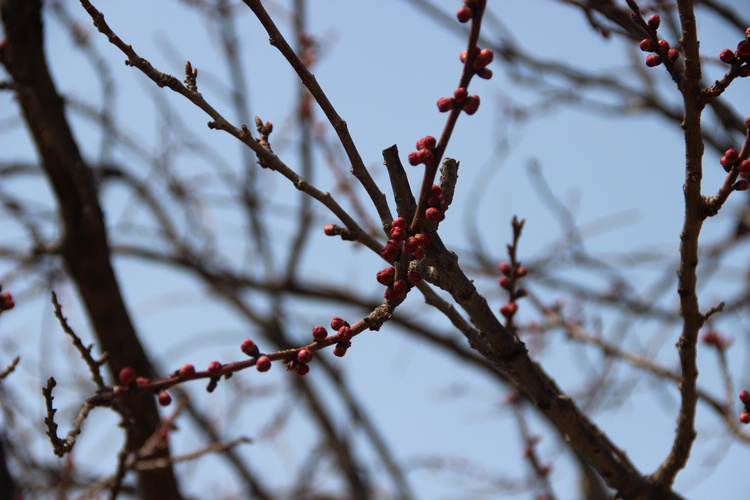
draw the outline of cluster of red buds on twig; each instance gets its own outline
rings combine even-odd
[[[736,51],[729,49],[722,50],[719,57],[722,62],[732,65],[733,71],[735,68],[738,76],[743,77],[750,76],[750,27],[748,27],[745,32],[745,40],[739,41]]]
[[[518,286],[519,281],[527,275],[527,270],[517,259],[517,246],[522,230],[525,221],[513,217],[512,224],[514,234],[513,239],[513,243],[508,245],[509,262],[503,262],[499,264],[499,270],[502,274],[498,281],[500,286],[507,291],[509,299],[508,302],[500,307],[500,313],[506,318],[508,327],[512,326],[513,318],[518,309],[517,300],[526,296],[527,292],[525,288]]]
[[[646,57],[646,66],[653,67],[660,65],[663,61],[664,55],[671,62],[675,62],[679,57],[679,50],[670,48],[670,44],[666,40],[660,39],[655,40],[647,38],[642,40],[639,45],[640,49],[645,52],[654,52]],[[648,26],[652,31],[655,36],[660,25],[661,20],[659,15],[654,14],[649,17],[647,23]]]

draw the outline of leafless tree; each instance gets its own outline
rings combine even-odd
[[[181,5],[205,18],[230,77],[224,93],[187,60],[179,77],[161,70],[153,56],[120,33],[105,4],[0,0],[4,32],[0,55],[6,73],[1,89],[14,97],[14,116],[22,119],[37,150],[36,163],[0,156],[1,258],[8,263],[0,305],[4,317],[24,314],[18,297],[51,296],[55,343],[65,339],[82,358],[68,378],[46,362],[42,395],[33,401],[44,406],[44,421],[25,422],[24,359],[3,354],[0,498],[129,496],[152,499],[183,498],[192,467],[218,455],[247,498],[422,498],[409,475],[417,469],[462,476],[458,496],[474,498],[532,492],[539,498],[683,498],[674,482],[695,452],[698,414],[705,412],[731,443],[749,444],[750,400],[722,325],[747,311],[748,284],[735,272],[714,303],[700,286],[717,281],[746,250],[747,218],[741,215],[725,238],[706,242],[701,230],[749,185],[750,123],[743,99],[727,99],[728,89],[745,88],[750,71],[750,24],[733,5],[713,1],[641,2],[558,2],[579,12],[599,39],[626,41],[630,57],[618,72],[579,66],[575,61],[547,59],[530,51],[486,0],[465,0],[449,9],[427,0],[410,0],[415,18],[455,32],[463,44],[455,89],[434,97],[444,122],[440,136],[425,135],[408,154],[384,143],[381,175],[367,164],[334,101],[311,73],[325,49],[325,39],[308,33],[305,0],[295,0],[288,12],[270,1],[194,0]],[[556,110],[575,105],[604,116],[651,113],[683,132],[684,151],[673,152],[673,161],[683,161],[684,221],[672,254],[626,254],[607,260],[585,250],[586,233],[537,168],[531,170],[539,196],[561,222],[559,245],[527,258],[523,250],[525,219],[512,217],[507,251],[489,250],[481,234],[497,221],[473,215],[461,245],[440,229],[457,212],[460,159],[444,157],[457,126],[467,127],[482,102],[473,85],[501,73],[540,97],[524,106],[508,100],[496,121],[530,128]],[[395,456],[389,432],[371,414],[368,398],[340,367],[365,341],[390,329],[406,333],[425,349],[443,354],[501,392],[527,473],[513,475],[473,462],[471,446],[432,458]],[[117,265],[129,260],[191,282],[207,302],[242,325],[253,340],[232,337],[233,351],[223,349],[219,325],[194,351],[209,350],[210,363],[188,362],[185,355],[151,353],[152,339],[142,331]],[[251,115],[238,18],[251,12],[300,82],[290,127]],[[655,392],[675,395],[669,418],[676,421],[670,450],[654,449],[655,471],[635,461],[597,418],[603,411],[632,404],[631,390],[645,378]],[[115,113],[117,74],[109,63],[124,55],[129,71],[164,90],[152,100],[165,124],[162,150],[150,151]],[[44,29],[52,22],[65,29],[91,63],[104,95],[100,104],[61,93],[51,74]],[[277,436],[290,431],[294,411],[307,423],[304,437],[292,436],[296,464],[275,479],[273,465],[247,455],[257,444],[243,433],[227,435],[228,422],[251,413],[265,423],[255,436]],[[326,258],[334,244],[363,264],[383,260],[366,287],[351,283],[338,257]],[[732,47],[714,55],[700,50],[698,16],[719,20]],[[576,349],[590,357],[590,366],[571,366],[585,382],[571,387],[552,375],[551,366]],[[715,354],[722,387],[708,389],[698,384],[698,348]],[[92,456],[71,458],[86,433],[106,427],[106,437]],[[643,288],[630,269],[657,263],[662,276],[652,287]],[[654,336],[638,351],[623,339],[635,320]],[[177,106],[208,114],[208,128],[199,128],[172,110]],[[665,352],[668,331],[678,331],[678,367],[669,366]],[[241,165],[231,165],[222,156],[227,136],[243,149]],[[44,177],[52,193],[49,199],[26,196],[22,188],[29,178],[38,190]],[[705,162],[724,182],[704,184],[704,161],[710,154],[721,155],[720,162]],[[203,483],[195,489],[202,498],[236,496]],[[98,130],[99,154],[73,123]],[[553,466],[577,471],[579,487],[553,474]],[[264,386],[265,372],[281,366],[291,373]],[[103,474],[95,464],[103,456],[116,457],[115,468]],[[412,185],[402,160],[421,170],[419,185]],[[326,166],[336,185],[328,188],[315,183]],[[90,323],[65,317],[79,303]],[[113,221],[109,211],[124,204],[128,217]],[[707,67],[720,68],[721,77],[711,83],[704,75]],[[539,427],[557,451],[539,447]],[[108,409],[118,420],[90,422]],[[200,169],[184,164],[188,157],[203,159]],[[58,398],[66,398],[66,418],[60,418]],[[220,417],[211,407],[230,398]],[[183,435],[200,436],[200,446],[185,442]],[[604,279],[604,289],[592,285],[591,276]],[[46,431],[45,455],[36,450]],[[49,462],[50,451],[68,461]],[[513,146],[500,136],[498,150]],[[413,392],[407,379],[399,389]]]

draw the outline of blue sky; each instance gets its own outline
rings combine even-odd
[[[510,120],[504,108],[540,102],[535,89],[517,85],[497,67],[491,81],[473,80],[471,90],[483,98],[478,114],[460,119],[447,155],[462,161],[456,201],[440,231],[445,243],[459,252],[472,249],[466,228],[479,225],[485,251],[502,261],[513,215],[528,219],[520,247],[522,261],[548,254],[562,236],[555,212],[546,208],[528,172],[532,161],[540,167],[551,190],[569,207],[579,225],[597,230],[584,244],[592,254],[618,262],[644,291],[673,267],[682,219],[683,142],[678,128],[650,115],[604,117],[580,105],[560,109],[526,123]],[[366,164],[389,197],[381,150],[396,143],[404,159],[420,137],[440,134],[445,117],[436,110],[436,99],[451,94],[460,76],[459,52],[465,48],[464,38],[443,28],[404,1],[340,2],[328,0],[310,5],[309,32],[322,39],[323,51],[314,72],[352,134]],[[346,358],[333,360],[359,401],[372,413],[397,460],[411,465],[429,457],[470,462],[473,473],[518,478],[528,473],[510,410],[502,404],[506,389],[387,325],[381,332],[358,336]],[[237,360],[239,341],[253,334],[233,312],[206,299],[206,290],[195,280],[123,257],[116,266],[140,332],[166,371],[189,361],[201,366],[213,359]],[[180,175],[193,176],[202,194],[221,194],[221,183],[209,173],[221,161],[231,170],[241,162],[240,146],[228,136],[206,128],[207,117],[178,95],[156,87],[140,73],[122,64],[124,56],[95,32],[76,1],[63,3],[89,33],[98,54],[108,62],[116,89],[115,114],[143,150],[160,154],[187,128],[196,143],[209,143],[219,155],[213,159],[176,149]],[[256,440],[241,453],[274,484],[285,484],[285,470],[304,459],[297,452],[315,444],[315,434],[302,411],[285,398],[262,396],[263,391],[285,387],[288,375],[279,366],[267,374],[243,373],[208,396],[198,383],[189,388],[196,404],[211,410],[230,438],[245,434]],[[199,91],[228,118],[237,120],[227,93],[229,78],[213,34],[197,11],[181,3],[136,1],[97,4],[117,34],[161,70],[181,77],[186,59],[199,69]],[[633,48],[595,34],[580,13],[548,1],[490,2],[506,28],[534,55],[635,79],[628,67]],[[31,393],[51,373],[60,378],[61,423],[76,410],[81,393],[63,388],[77,382],[85,393],[85,373],[65,348],[65,340],[53,320],[46,295],[32,299],[44,287],[23,282],[3,260],[0,276],[15,276],[19,307],[0,322],[3,353],[20,352]],[[290,121],[298,82],[249,11],[239,8],[236,20],[252,114],[275,123],[275,151],[294,169],[296,137]],[[676,412],[676,394],[623,368],[632,383],[625,405],[599,411],[594,418],[644,473],[652,472],[669,451]],[[676,489],[690,498],[731,497],[740,491],[736,479],[744,474],[748,451],[727,438],[713,414],[699,405],[699,435],[689,467],[678,478]],[[322,236],[322,225],[336,220],[317,209],[313,251],[305,259],[305,275],[376,297],[381,291],[372,277],[383,265],[375,255]],[[103,88],[56,18],[47,15],[49,61],[58,85],[69,99],[100,105]],[[588,383],[599,355],[556,338],[538,355],[546,369],[572,394]],[[242,236],[242,218],[220,207],[207,205],[202,221],[225,238],[220,250],[230,262],[259,273]],[[676,329],[633,319],[624,346],[645,350],[669,367],[676,364]],[[116,446],[102,449],[116,432],[116,421],[102,413],[86,425],[76,457],[82,461],[93,452],[102,473],[113,471]],[[129,194],[114,189],[105,209],[117,243],[153,235],[139,227],[144,217]],[[7,92],[0,95],[0,153],[3,159],[33,159],[33,149],[17,120],[18,112]],[[575,499],[575,474],[546,423],[531,415],[530,426],[544,437],[539,452],[554,464],[553,479],[559,499]],[[211,487],[230,495],[236,486],[219,459],[207,457],[180,467],[189,477],[185,490],[200,497]],[[408,476],[417,498],[498,498],[462,489],[465,479],[418,470]],[[280,240],[290,231],[288,210],[298,195],[289,183],[267,171],[258,177],[273,208]],[[750,382],[746,321],[730,314],[722,324],[736,340],[728,358],[737,384]],[[725,262],[724,278],[713,280],[700,297],[705,308],[736,284],[748,257],[746,245]],[[740,37],[712,18],[699,23],[706,57],[735,45]],[[326,323],[341,310],[303,302],[291,321],[301,341],[313,325]],[[87,159],[100,156],[101,132],[77,111],[70,116]],[[726,234],[743,199],[735,195],[721,215],[705,223],[706,242]],[[701,385],[722,395],[715,355],[704,347],[700,351]],[[441,317],[414,295],[403,306],[412,317],[447,331]],[[706,152],[704,193],[715,193],[724,178],[715,151]],[[51,202],[42,182],[14,182],[13,194],[48,206]],[[71,288],[58,290],[74,325],[88,342],[91,338]],[[606,334],[615,330],[618,316],[583,307],[581,315]],[[110,155],[147,179],[150,166],[131,151],[117,147]],[[728,92],[741,113],[750,114],[747,82],[739,81]],[[202,444],[187,424],[175,442],[176,452],[189,452]],[[335,182],[319,158],[312,180],[320,189],[335,192]],[[662,257],[635,271],[626,265],[635,251],[648,251]],[[672,103],[680,99],[662,68],[649,70]],[[503,303],[493,279],[477,279],[494,308]],[[268,4],[284,34],[292,34],[284,4]],[[0,234],[18,244],[18,230],[0,214]],[[263,431],[284,414],[289,426],[278,436]],[[359,429],[348,430],[365,457],[373,458]],[[601,288],[603,279],[571,269],[571,275]],[[22,402],[33,414],[42,415],[41,398]],[[346,420],[341,401],[329,395],[332,410]],[[706,64],[707,79],[720,77],[721,66]],[[445,0],[434,3],[452,13],[461,3]],[[538,286],[535,291],[550,302],[561,297]],[[168,107],[175,123],[169,125],[156,101]],[[534,311],[522,305],[521,318],[531,319]],[[409,168],[413,187],[422,172]],[[675,292],[665,303],[675,309]],[[242,411],[234,406],[248,398]],[[356,318],[362,311],[343,311]]]

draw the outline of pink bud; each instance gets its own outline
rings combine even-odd
[[[750,55],[750,41],[744,40],[738,44],[737,50],[737,54],[740,56],[746,56]]]
[[[417,240],[419,244],[422,248],[426,248],[429,244],[431,240],[429,236],[428,235],[423,233],[420,233],[415,235],[415,239]]]
[[[381,250],[381,256],[387,261],[391,261],[395,260],[399,253],[400,249],[399,247],[394,245],[390,243],[390,239],[388,244],[385,245]]]
[[[150,382],[150,380],[148,378],[144,377],[137,377],[135,381],[137,386],[139,387],[143,387],[149,384]]]
[[[661,58],[657,55],[653,54],[646,56],[646,65],[649,67],[655,67],[661,64],[662,62]]]
[[[734,186],[734,190],[739,191],[743,191],[747,190],[750,186],[746,180],[741,180],[736,182]]]
[[[195,369],[193,365],[188,363],[185,364],[180,367],[179,371],[179,375],[184,379],[190,379],[194,377],[195,373]]]
[[[407,222],[405,218],[403,217],[399,217],[395,219],[394,219],[391,224],[392,227],[398,227],[404,229],[407,227]]]
[[[661,19],[659,15],[654,14],[649,17],[648,22],[649,27],[653,29],[653,30],[657,30],[659,28]]]
[[[669,50],[670,46],[669,42],[665,40],[659,40],[658,43],[661,49],[665,50]]]
[[[428,165],[432,163],[434,159],[434,156],[431,150],[427,149],[422,149],[424,150],[419,151],[420,158],[420,162],[426,164],[424,165]]]
[[[412,254],[417,251],[420,247],[419,241],[414,237],[409,237],[406,241],[404,245],[404,250],[407,252]],[[395,269],[394,271],[394,276],[395,274]]]
[[[463,88],[457,88],[454,92],[454,98],[456,102],[460,104],[464,102],[468,96],[468,94],[467,89],[462,87]]]
[[[407,235],[407,233],[405,229],[397,227],[392,227],[390,233],[391,238],[396,241],[401,241],[405,239]]]
[[[460,23],[465,23],[472,19],[472,12],[470,8],[466,6],[462,6],[457,12],[457,18]]]
[[[297,360],[301,363],[305,363],[305,364],[309,363],[312,359],[313,357],[313,353],[311,350],[307,349],[303,349],[298,352],[297,356]]]
[[[465,63],[467,58],[467,52],[468,51],[464,50],[460,53],[460,61],[463,63]]]
[[[386,286],[390,285],[393,281],[395,276],[396,271],[394,267],[388,267],[376,273],[376,278],[379,283]]]
[[[499,265],[499,269],[504,275],[509,276],[510,276],[512,272],[512,268],[510,264],[507,262],[501,262]]]
[[[739,398],[745,405],[750,404],[750,393],[747,392],[749,391],[744,390],[739,393]]]
[[[508,302],[510,303],[504,305],[500,307],[500,311],[503,316],[507,318],[511,317],[515,314],[517,310],[517,306],[515,302]]]
[[[437,208],[432,207],[427,209],[425,215],[426,219],[430,221],[439,222],[444,219],[443,213]]]
[[[743,177],[747,177],[750,176],[750,160],[744,160],[740,163],[739,170],[739,175]]]
[[[478,109],[480,102],[479,96],[472,94],[467,99],[464,104],[463,110],[469,115],[473,115]]]
[[[418,285],[422,280],[422,276],[421,275],[418,271],[414,270],[408,273],[407,277],[408,281],[414,285]]]
[[[266,356],[261,356],[257,359],[256,364],[256,368],[258,372],[265,372],[271,369],[271,359]]]
[[[736,57],[734,53],[734,52],[729,49],[724,49],[720,54],[720,60],[725,63],[728,64],[732,64],[734,61]]]
[[[207,370],[210,374],[215,376],[220,374],[222,369],[222,365],[220,362],[216,361],[211,361],[208,366],[208,370]]]
[[[437,144],[435,137],[431,136],[425,136],[423,139],[423,145],[425,149],[433,150],[436,148]]]
[[[482,49],[477,55],[474,60],[473,65],[474,69],[478,70],[485,67],[493,61],[494,57],[494,53],[489,49]]]
[[[384,293],[384,298],[387,300],[392,301],[397,300],[399,296],[395,291],[393,287],[394,286],[390,286],[388,287],[387,287]]]
[[[336,234],[335,229],[335,225],[331,224],[327,224],[324,228],[324,233],[328,236],[333,236]]]
[[[440,97],[437,102],[437,106],[440,112],[446,112],[451,110],[453,106],[453,99],[449,97]]]
[[[333,354],[338,357],[343,357],[346,353],[347,350],[349,346],[349,342],[339,342],[336,346],[333,351]]]
[[[733,163],[739,159],[739,154],[737,150],[733,148],[729,148],[731,149],[726,150],[724,155],[728,163]]]
[[[258,349],[255,343],[251,339],[247,339],[242,342],[241,347],[242,352],[247,355],[253,357],[258,355]]]
[[[353,334],[352,329],[347,325],[343,325],[338,331],[339,340],[347,342],[351,340],[353,336]]]
[[[421,163],[421,159],[419,153],[420,152],[410,152],[408,156],[408,161],[410,165],[415,166]]]
[[[527,270],[525,267],[521,266],[519,266],[516,270],[515,275],[520,278],[522,278],[526,276],[527,274]]]
[[[511,283],[511,281],[509,277],[505,276],[501,276],[498,281],[499,285],[503,288],[507,290],[508,289],[510,289]]]
[[[302,376],[306,375],[309,371],[310,370],[308,365],[303,363],[299,363],[295,365],[295,370],[298,375]]]
[[[136,378],[136,374],[134,369],[129,366],[124,366],[119,373],[119,380],[121,385],[126,386],[130,385]]]
[[[393,288],[393,289],[397,296],[399,296],[403,295],[406,291],[408,286],[406,282],[403,280],[399,280],[394,283]]]
[[[476,71],[477,76],[483,79],[488,80],[492,78],[493,74],[492,70],[489,70],[491,69],[485,67],[480,69]]]
[[[348,323],[343,319],[339,317],[335,316],[332,319],[331,324],[331,328],[336,331],[337,331],[342,327],[348,325]]]
[[[654,48],[652,40],[648,39],[643,39],[639,44],[640,51],[641,50],[645,52],[653,52]]]
[[[314,339],[319,341],[324,339],[327,338],[327,334],[326,329],[322,326],[319,325],[314,327],[312,331],[312,335]]]
[[[670,49],[668,52],[668,58],[670,62],[674,62],[678,59],[680,54],[678,50],[676,49]]]
[[[750,412],[749,414],[747,410],[745,410],[740,413],[739,419],[740,421],[741,422],[745,424],[750,424]]]
[[[164,391],[161,391],[158,395],[158,403],[162,406],[168,406],[171,402],[171,397],[168,392]]]

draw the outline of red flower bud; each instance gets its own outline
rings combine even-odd
[[[435,137],[431,136],[426,136],[422,139],[423,143],[423,147],[424,149],[433,150],[436,148],[437,144]]]
[[[420,159],[420,163],[425,163],[423,164],[428,165],[432,163],[434,159],[434,156],[431,150],[427,149],[422,149],[424,150],[419,151]]]
[[[222,369],[222,365],[220,362],[216,361],[211,361],[208,366],[208,370],[207,370],[210,374],[215,376],[220,374]]]
[[[517,277],[522,278],[526,276],[527,274],[527,270],[525,267],[521,266],[519,266],[516,270],[515,274],[516,276]]]
[[[399,296],[403,295],[406,291],[408,287],[407,283],[403,280],[399,280],[394,283],[393,288],[393,289],[397,296]]]
[[[733,148],[731,148],[725,151],[725,153],[724,158],[725,156],[727,163],[732,163],[736,162],[739,158],[739,154],[737,150]]]
[[[460,53],[460,61],[463,63],[465,63],[467,58],[467,52],[468,51],[464,50]]]
[[[379,283],[386,286],[390,285],[393,281],[395,276],[396,271],[394,267],[389,267],[380,271],[376,274],[376,278]]]
[[[301,363],[305,363],[305,364],[309,363],[312,359],[313,357],[313,353],[311,350],[307,349],[303,349],[298,352],[297,356],[297,360]]]
[[[333,354],[338,357],[343,357],[346,353],[347,350],[349,346],[349,342],[339,342],[336,346],[333,351]]]
[[[148,378],[144,377],[137,377],[135,381],[137,386],[139,387],[143,387],[149,384],[150,382],[150,380]]]
[[[340,327],[338,331],[339,340],[347,342],[351,340],[353,336],[353,334],[352,330],[349,325],[345,325],[341,327]]]
[[[668,58],[670,62],[674,62],[678,59],[680,54],[678,50],[676,49],[670,49],[668,52]]]
[[[653,30],[657,30],[659,28],[661,19],[659,15],[654,14],[649,17],[648,22],[649,27],[653,29]]]
[[[124,366],[119,373],[119,380],[121,385],[126,386],[130,385],[136,378],[136,374],[134,369],[129,366]]]
[[[720,53],[720,57],[719,55],[721,61],[727,64],[732,64],[734,61],[736,57],[734,52],[729,49],[725,49]]]
[[[389,242],[394,240],[390,240],[381,250],[381,255],[385,260],[390,261],[395,260],[399,253],[400,249],[399,247],[395,246],[396,245]]]
[[[645,52],[653,52],[654,50],[654,46],[652,40],[648,39],[643,39],[639,44],[639,49]]]
[[[255,343],[249,339],[245,339],[241,345],[241,349],[243,353],[249,356],[254,357],[258,355],[258,349]]]
[[[298,375],[302,376],[306,375],[309,371],[309,367],[307,364],[301,363],[297,363],[295,366],[295,370]]]
[[[409,237],[406,241],[404,245],[404,250],[407,252],[412,254],[420,248],[420,245],[418,240],[414,237]]]
[[[423,247],[419,247],[413,254],[415,258],[415,259],[419,260],[425,257],[425,252]]]
[[[504,275],[509,276],[511,275],[512,269],[512,268],[508,262],[501,262],[499,265],[499,269]]]
[[[744,390],[739,393],[739,398],[745,405],[750,404],[750,393],[747,393],[749,392]]]
[[[739,191],[743,191],[747,190],[750,186],[746,180],[739,180],[741,181],[737,181],[734,185],[734,190]]]
[[[467,89],[462,87],[463,88],[457,88],[454,92],[454,98],[456,102],[460,104],[464,102],[468,96],[468,94]]]
[[[476,71],[476,73],[480,78],[488,80],[492,78],[493,74],[492,70],[488,68],[482,68]]]
[[[335,225],[331,224],[327,224],[324,228],[324,233],[328,236],[333,236],[336,234],[335,229]]]
[[[421,159],[419,153],[420,152],[410,152],[408,156],[408,161],[410,165],[415,166],[421,163]]]
[[[414,236],[414,237],[422,248],[426,248],[429,244],[431,240],[429,236],[428,235],[423,233],[420,233]]]
[[[161,391],[158,395],[158,401],[159,405],[164,406],[168,406],[171,402],[171,397],[168,392],[164,391]]]
[[[414,285],[418,285],[422,280],[422,276],[421,275],[418,271],[414,270],[408,273],[407,277],[408,281]]]
[[[334,316],[331,321],[331,327],[332,329],[337,331],[342,327],[349,324],[343,319],[339,317],[335,316]]]
[[[504,305],[500,307],[500,311],[503,316],[507,318],[511,317],[515,314],[517,310],[517,306],[515,302],[508,302],[510,303]]]
[[[314,339],[319,341],[324,339],[327,338],[327,333],[325,327],[319,325],[314,327],[312,331],[312,335]]]
[[[669,42],[665,40],[659,40],[658,43],[661,49],[662,48],[664,50],[669,50],[670,46]]]
[[[646,56],[646,65],[649,67],[655,67],[661,64],[662,62],[661,58],[657,55],[653,54]]]
[[[747,410],[745,410],[740,413],[739,419],[740,421],[741,422],[745,424],[750,424],[750,412],[749,414]]]
[[[442,221],[445,217],[440,209],[432,207],[427,209],[425,214],[425,218],[430,221],[438,222]]]
[[[746,56],[750,55],[750,41],[744,40],[738,44],[737,50],[737,54],[742,57],[742,56]]]
[[[446,112],[451,110],[453,106],[453,99],[449,97],[440,97],[437,102],[437,106],[440,112]]]
[[[472,11],[469,7],[465,6],[462,6],[457,12],[457,18],[460,23],[465,23],[469,21],[472,17]]]
[[[473,65],[474,69],[478,70],[483,68],[490,64],[494,58],[494,54],[491,49],[482,49],[477,55],[474,60]]]
[[[479,96],[472,94],[467,99],[464,104],[463,110],[469,115],[473,115],[478,109],[480,102]]]
[[[505,276],[501,276],[498,281],[499,285],[503,288],[507,290],[510,289],[511,283],[511,281],[509,277]]]
[[[261,356],[257,359],[256,364],[256,368],[258,372],[265,372],[271,369],[271,359],[266,356]]]
[[[399,217],[395,219],[394,219],[391,224],[392,227],[398,227],[404,229],[407,227],[407,222],[405,218],[403,217]]]
[[[179,375],[184,379],[189,379],[193,378],[195,374],[195,370],[194,365],[187,363],[183,365],[182,365],[180,369],[179,370]]]
[[[390,233],[391,238],[396,241],[401,241],[405,239],[407,235],[407,233],[405,229],[397,227],[392,227]]]
[[[750,176],[750,160],[744,160],[740,163],[739,170],[739,175],[743,177],[747,177]]]

